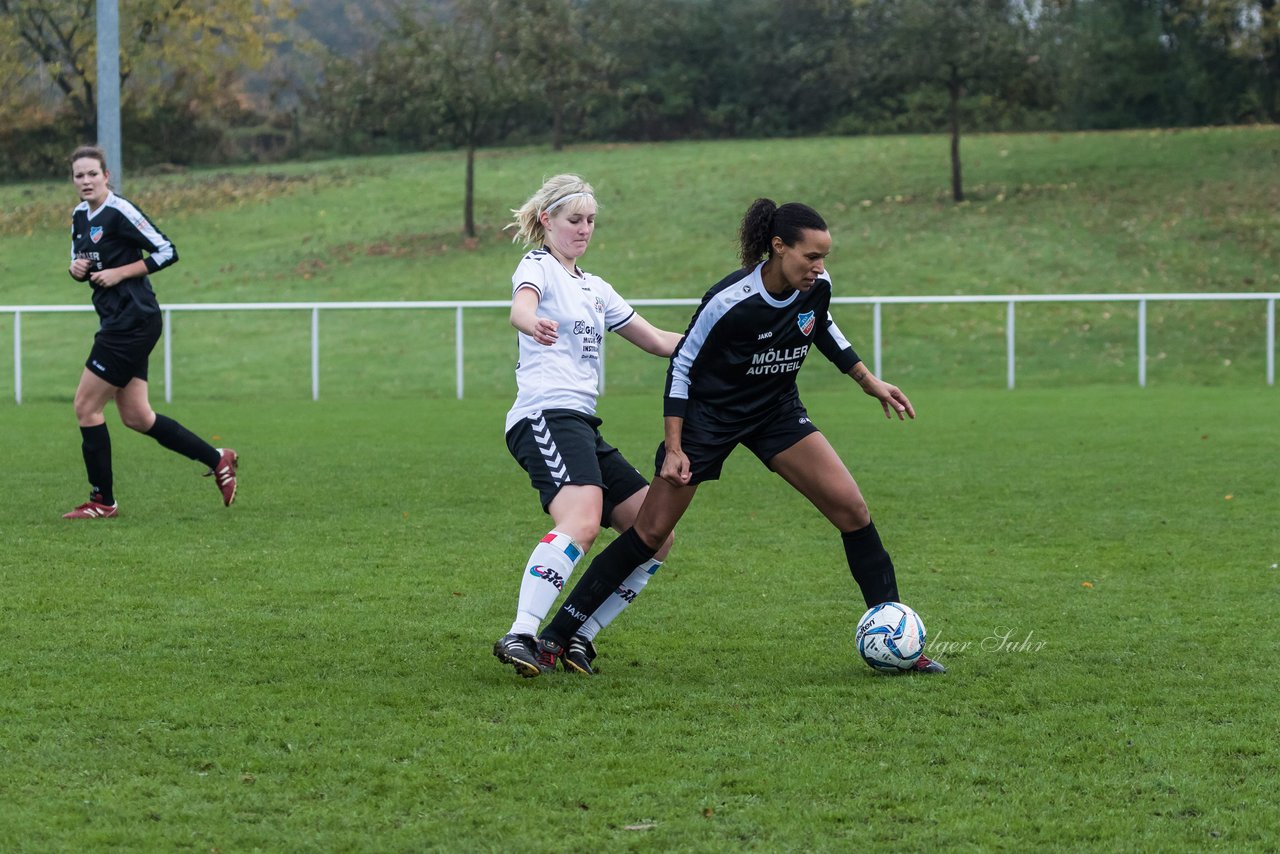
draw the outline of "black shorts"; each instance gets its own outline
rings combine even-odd
[[[147,380],[149,356],[160,337],[162,329],[162,320],[159,314],[148,315],[142,326],[126,331],[100,330],[96,333],[93,346],[84,367],[111,385],[122,388],[135,378]]]
[[[690,462],[691,484],[719,479],[724,461],[739,444],[745,446],[768,467],[772,458],[809,435],[820,431],[811,421],[803,404],[797,398],[750,422],[722,422],[695,401],[689,402],[682,430],[682,448]],[[660,443],[655,458],[655,471],[660,472],[666,453],[665,443]]]
[[[604,441],[598,430],[601,419],[570,410],[554,409],[536,413],[518,422],[506,435],[507,446],[512,455],[529,475],[532,486],[538,491],[544,512],[564,484],[600,486],[605,494],[601,523],[608,527],[613,511],[617,506],[648,485],[647,479],[617,450]]]

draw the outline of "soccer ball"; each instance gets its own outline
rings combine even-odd
[[[913,669],[923,650],[926,639],[925,626],[914,610],[901,603],[889,602],[873,606],[859,620],[855,636],[857,651],[861,658],[874,669],[889,672],[908,671]]]

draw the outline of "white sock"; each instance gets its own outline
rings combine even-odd
[[[582,627],[575,634],[583,637],[588,640],[593,640],[597,633],[615,619],[637,596],[663,563],[656,559],[650,559],[636,567],[619,587],[584,623]]]
[[[544,537],[533,550],[523,572],[516,618],[511,627],[511,633],[536,635],[540,625],[563,588],[567,583],[576,565],[582,556],[582,551],[574,541],[566,534],[553,530]]]

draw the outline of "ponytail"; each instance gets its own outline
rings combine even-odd
[[[787,203],[779,207],[770,198],[759,198],[752,203],[745,214],[740,227],[740,259],[744,268],[752,268],[763,259],[772,255],[772,240],[774,236],[780,237],[785,245],[794,246],[800,238],[802,231],[806,229],[828,231],[827,225],[821,216],[809,206],[799,203]]]

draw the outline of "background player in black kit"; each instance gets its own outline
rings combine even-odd
[[[154,412],[149,404],[147,378],[148,358],[162,331],[161,313],[148,276],[177,262],[176,247],[133,204],[111,192],[105,155],[100,148],[85,145],[71,154],[73,180],[82,202],[73,210],[70,276],[91,285],[93,303],[101,322],[75,394],[74,408],[82,435],[82,451],[90,485],[89,500],[63,516],[74,520],[116,517],[110,439],[103,412],[113,399],[125,426],[155,438],[162,446],[207,465],[228,507],[235,499],[237,455],[234,450],[215,448],[172,419]]]
[[[633,525],[595,558],[551,623],[542,632],[539,644],[539,670],[552,670],[584,612],[589,615],[627,573],[663,543],[688,508],[700,482],[718,479],[724,460],[742,444],[801,493],[840,531],[848,564],[868,606],[898,599],[895,571],[855,481],[826,438],[810,420],[796,388],[795,375],[813,346],[881,403],[887,417],[914,418],[913,406],[900,389],[873,376],[830,318],[831,283],[824,266],[832,242],[825,221],[809,206],[793,203],[779,207],[769,199],[757,199],[749,208],[740,227],[742,268],[713,287],[703,299],[670,363],[664,403],[665,438],[656,455],[657,474]],[[916,671],[941,674],[942,666],[921,655]]]

